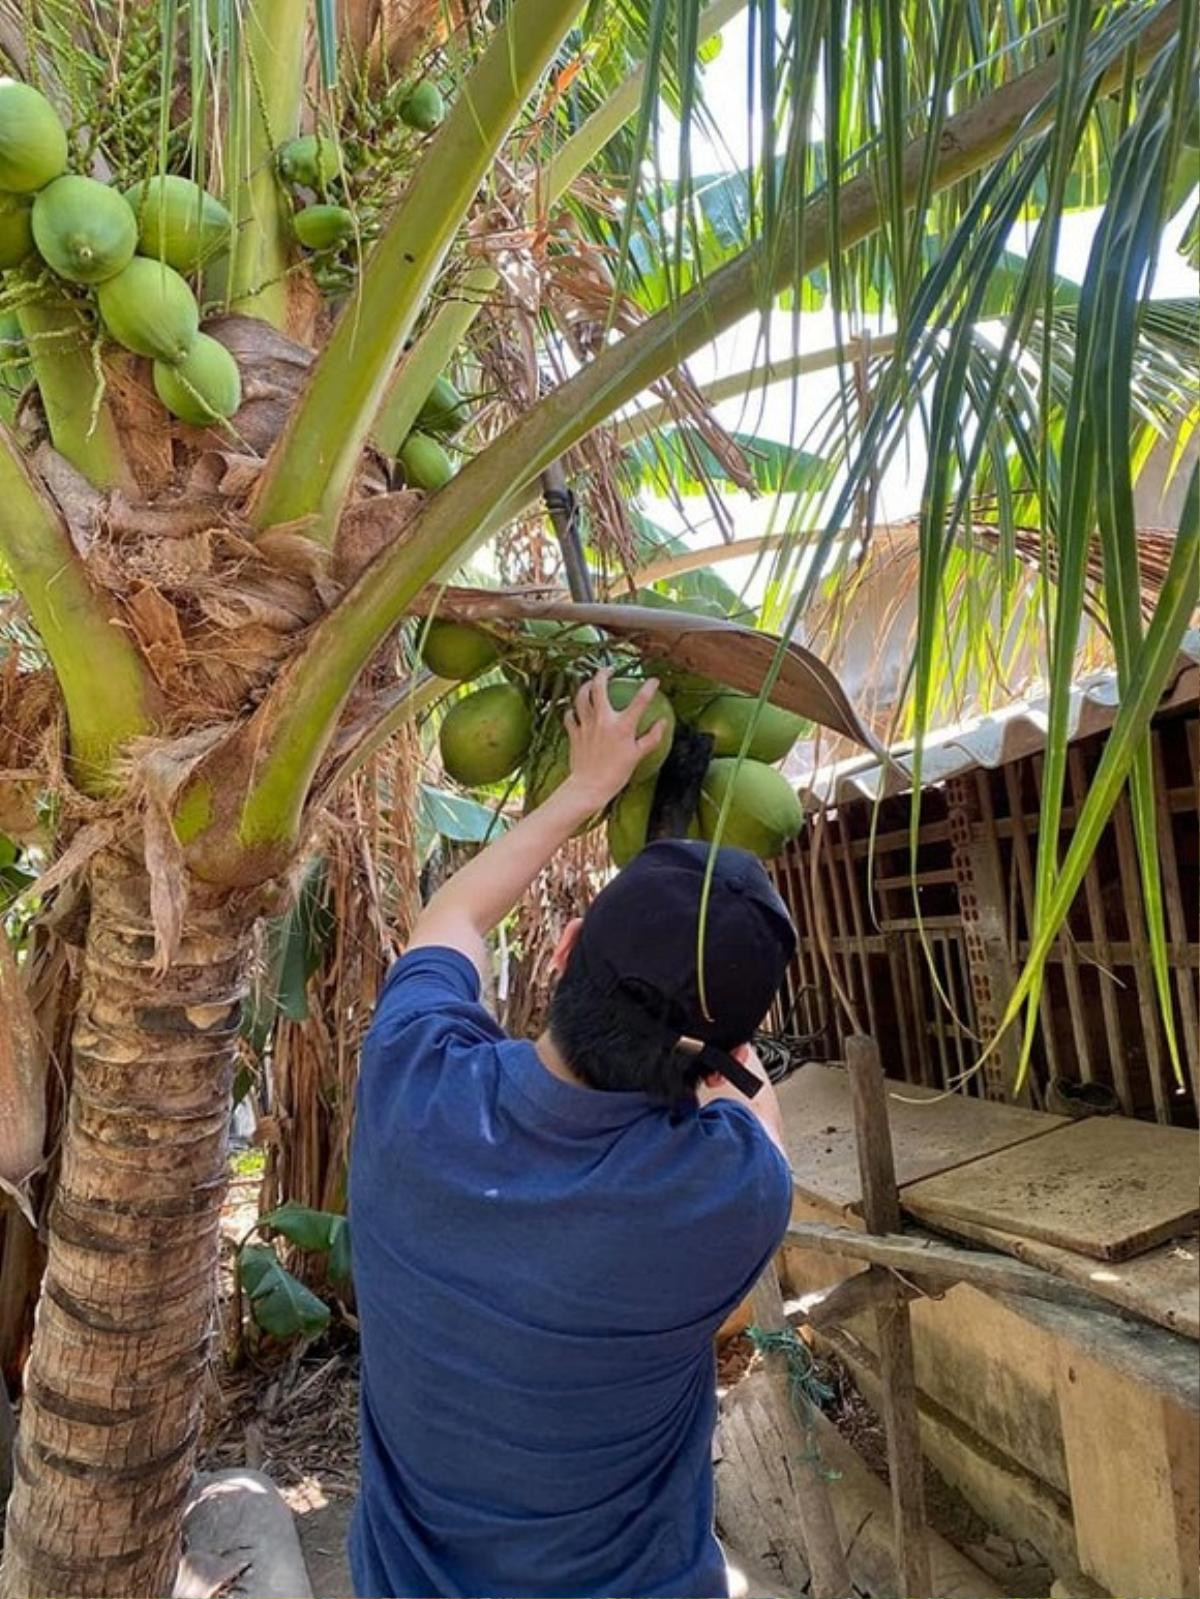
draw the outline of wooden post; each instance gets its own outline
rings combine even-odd
[[[781,1434],[795,1443],[789,1476],[794,1486],[799,1523],[811,1579],[810,1599],[850,1599],[854,1592],[844,1551],[839,1536],[828,1487],[816,1452],[815,1438],[803,1426],[792,1405],[788,1359],[785,1350],[764,1350],[764,1363]],[[751,1297],[756,1326],[764,1332],[783,1332],[788,1326],[774,1260],[763,1273]]]
[[[925,1521],[923,1474],[909,1304],[900,1291],[874,1311],[882,1377],[882,1399],[891,1485],[898,1591],[902,1599],[920,1599],[933,1593]],[[901,1216],[887,1108],[884,1075],[877,1045],[870,1037],[859,1035],[847,1038],[845,1049],[854,1115],[865,1224],[870,1234],[898,1233]]]

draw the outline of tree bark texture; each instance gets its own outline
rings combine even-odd
[[[215,1335],[218,1228],[226,1177],[227,1134],[248,943],[247,922],[214,897],[191,904],[175,960],[162,975],[157,971],[148,879],[141,863],[114,851],[94,860],[82,992],[73,1033],[73,1074],[59,1185],[50,1213],[48,1259],[26,1380],[0,1582],[2,1599],[29,1599],[30,1595],[137,1596],[170,1594],[176,1570],[181,1507],[190,1484],[202,1416],[202,1376]]]

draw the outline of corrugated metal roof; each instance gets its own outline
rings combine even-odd
[[[1044,748],[1048,724],[1048,697],[1015,703],[997,713],[935,732],[926,739],[922,759],[922,777],[925,787],[978,768],[995,769]],[[851,758],[816,770],[798,781],[807,809],[816,810],[903,793],[911,788],[911,743],[897,748],[890,768],[873,755]],[[1116,672],[1104,672],[1080,679],[1072,690],[1070,705],[1071,742],[1108,728],[1116,717],[1119,700]],[[1187,632],[1162,704],[1163,709],[1196,702],[1200,695],[1200,629]]]

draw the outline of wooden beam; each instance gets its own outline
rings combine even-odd
[[[933,1592],[926,1524],[923,1471],[909,1302],[893,1282],[889,1299],[877,1305],[874,1314],[883,1380],[882,1404],[887,1443],[898,1589],[901,1596],[929,1595]],[[849,1076],[863,1197],[862,1213],[869,1232],[898,1232],[901,1215],[888,1117],[887,1094],[879,1050],[872,1038],[856,1034],[846,1040],[846,1063]]]
[[[847,1278],[805,1303],[791,1302],[785,1307],[789,1324],[808,1326],[821,1332],[832,1326],[838,1326],[869,1309],[876,1309],[881,1303],[890,1302],[898,1292],[909,1299],[921,1296],[922,1290],[914,1284],[905,1282],[882,1268],[868,1268]]]
[[[789,1474],[795,1493],[797,1512],[811,1579],[811,1599],[853,1599],[853,1588],[830,1497],[829,1485],[812,1438],[802,1425],[791,1400],[791,1373],[785,1349],[766,1349],[763,1358],[777,1424],[783,1437],[794,1439],[794,1468]],[[764,1271],[751,1297],[755,1325],[763,1332],[780,1332],[788,1330],[776,1265],[773,1259]]]
[[[863,1261],[896,1272],[920,1286],[930,1284],[939,1290],[961,1283],[984,1290],[1065,1305],[1084,1310],[1112,1310],[1110,1304],[1077,1285],[1001,1253],[961,1248],[920,1232],[874,1235],[825,1223],[804,1223],[791,1226],[784,1239],[784,1248],[808,1249]]]

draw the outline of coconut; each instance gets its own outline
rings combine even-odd
[[[401,446],[398,458],[406,483],[411,487],[434,493],[448,483],[455,473],[454,460],[437,440],[419,431],[412,431]]]
[[[467,412],[467,402],[450,379],[440,374],[417,415],[417,426],[426,432],[452,434],[462,426]]]
[[[68,152],[66,133],[58,116],[48,99],[33,87],[8,77],[0,79],[0,190],[17,193],[29,193],[39,190],[61,174],[66,167]]]
[[[635,768],[631,779],[632,783],[644,783],[660,770],[670,750],[675,728],[675,713],[671,704],[661,690],[657,690],[640,717],[638,723],[638,734],[645,734],[660,720],[667,724],[656,746],[643,755]],[[617,678],[609,681],[609,703],[617,710],[624,710],[643,686],[643,679]]]
[[[757,761],[720,758],[710,762],[703,781],[698,812],[700,836],[712,843],[726,794],[732,789],[732,797],[719,844],[747,849],[763,859],[773,859],[802,828],[803,814],[799,799],[785,777],[773,767]]]
[[[81,284],[100,284],[123,270],[133,257],[137,243],[137,228],[131,210],[117,190],[89,177],[69,175],[58,178],[38,193],[32,207],[31,222],[34,240],[43,259],[62,279]]]
[[[354,218],[352,213],[344,207],[328,204],[312,204],[293,215],[292,224],[296,238],[307,249],[318,251],[333,249],[354,234]]]
[[[124,198],[133,211],[138,225],[138,249],[142,254],[164,262],[182,274],[190,274],[228,248],[231,235],[231,215],[223,204],[191,180],[179,175],[167,173],[135,184],[125,191]]]
[[[175,365],[186,357],[196,339],[199,325],[199,307],[185,280],[169,266],[146,257],[137,256],[118,274],[99,285],[97,295],[101,316],[112,338],[134,353]]]
[[[645,845],[648,825],[656,787],[655,781],[643,783],[632,783],[621,792],[610,811],[606,831],[610,856],[616,866],[623,867],[638,854]]]
[[[722,694],[709,701],[694,722],[697,731],[710,734],[714,737],[713,754],[716,758],[740,754],[747,729],[754,717],[757,706],[755,697],[735,694]],[[747,753],[750,758],[770,764],[783,759],[809,724],[801,717],[767,702],[762,706]]]
[[[436,676],[455,681],[464,681],[474,677],[495,663],[500,652],[496,643],[485,631],[470,625],[446,620],[434,619],[425,631],[421,648],[422,660]]]
[[[340,174],[339,147],[331,137],[312,134],[289,140],[276,153],[276,165],[281,178],[287,183],[317,191],[322,190]]]
[[[239,369],[233,356],[223,344],[206,334],[199,333],[185,358],[174,366],[155,360],[153,368],[154,387],[161,401],[174,416],[194,426],[208,426],[234,415],[241,403],[241,385]]]
[[[497,782],[512,774],[525,758],[532,738],[532,718],[529,704],[524,694],[512,684],[504,683],[476,690],[457,702],[442,720],[439,742],[444,769],[452,778],[467,787],[476,787]]]
[[[25,261],[34,248],[31,220],[31,201],[27,197],[0,192],[0,271],[15,268]]]
[[[425,79],[413,89],[400,104],[399,113],[402,121],[408,126],[423,132],[433,132],[445,118],[445,105],[443,97],[435,84]]]

